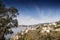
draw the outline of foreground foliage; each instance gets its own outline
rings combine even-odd
[[[52,25],[54,24],[50,25],[49,24],[45,26],[42,24],[43,25],[40,24],[39,26],[38,24],[36,30],[30,30],[26,33],[23,34],[25,35],[21,35],[22,32],[18,33],[17,32],[18,38],[17,40],[60,40],[60,21],[54,23],[56,23],[56,25]],[[44,27],[48,28],[47,27],[49,27],[53,30],[50,30],[50,32],[45,32],[47,31],[41,32],[42,31],[42,27],[43,29]],[[10,38],[10,40],[14,40],[14,36],[13,38]],[[57,32],[56,30],[57,28]],[[48,26],[48,25],[49,25],[50,26]],[[49,30],[50,29],[48,29],[48,30]]]
[[[22,35],[21,34],[21,33],[16,34],[21,37],[18,38],[18,40],[60,40],[60,31],[52,31],[49,33],[46,32],[42,33],[41,34],[40,29],[35,29],[37,30],[29,30],[26,34]],[[15,40],[12,38],[10,38],[10,40]]]

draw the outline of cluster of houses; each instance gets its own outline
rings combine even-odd
[[[60,31],[60,28],[57,28],[58,26],[60,26],[60,25],[57,25],[57,23],[54,22],[54,23],[44,24],[41,31],[41,33],[47,32],[48,33],[52,31]],[[52,25],[52,26],[51,26]],[[56,29],[55,28],[56,28]]]
[[[16,34],[16,35],[11,36],[12,39],[13,37],[13,40],[17,40],[21,37],[25,35],[23,34],[25,34],[30,30],[36,30],[36,28],[32,27],[26,27],[26,29],[21,31],[20,34],[20,36]]]
[[[58,25],[54,22],[55,23],[43,24],[43,26],[41,32],[42,33],[46,32],[49,33],[51,31],[60,31],[60,28],[56,29],[53,28],[59,26],[60,26],[60,25]],[[36,30],[36,27],[26,27],[26,29],[21,31],[21,34],[22,36],[30,30]],[[12,40],[18,40],[19,36],[18,35],[15,35],[11,37],[15,39]],[[54,27],[50,26],[53,25],[54,25]],[[21,36],[20,35],[20,37],[21,37]]]

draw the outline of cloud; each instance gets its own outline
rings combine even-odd
[[[50,22],[48,23],[58,21],[60,20],[60,16],[59,15],[60,11],[56,10],[49,10],[51,9],[44,10],[40,10],[40,8],[36,6],[35,6],[37,14],[35,14],[39,16],[35,18],[34,18],[30,15],[31,16],[26,15],[26,16],[22,14],[21,14],[17,17],[18,21],[18,24],[21,25],[31,25],[41,23],[46,23]],[[54,15],[54,13],[55,13],[55,14]],[[33,16],[34,16],[34,15],[33,14]]]
[[[21,25],[31,25],[41,23],[52,22],[58,21],[59,19],[60,18],[56,18],[44,17],[42,19],[38,19],[28,16],[21,15],[17,17],[18,21],[18,24]]]
[[[39,23],[39,20],[36,19],[29,16],[27,16],[19,15],[21,16],[17,17],[19,25],[30,25]]]

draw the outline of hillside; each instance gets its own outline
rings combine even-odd
[[[60,40],[60,21],[57,22],[53,22],[53,23],[44,23],[44,24],[37,24],[37,25],[33,25],[36,26],[36,27],[33,28],[36,28],[35,30],[34,29],[33,30],[29,29],[29,30],[27,29],[25,31],[18,33],[12,37],[10,38],[10,40],[13,40],[16,39],[16,40]],[[28,30],[28,31],[27,30]],[[27,32],[26,32],[27,31]],[[16,38],[15,38],[16,37]]]

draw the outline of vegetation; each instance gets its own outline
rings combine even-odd
[[[40,25],[42,24],[39,25],[38,23],[36,30],[30,30],[26,33],[22,36],[24,37],[22,37],[21,32],[16,35],[21,36],[17,38],[19,39],[17,40],[60,40],[60,31],[58,30],[59,31],[54,31],[59,28],[60,28],[60,22],[59,21],[54,23],[56,23],[56,25],[50,24],[52,25],[46,24],[48,25],[44,26],[44,24]],[[51,28],[52,28],[54,29],[49,32],[42,32],[44,33],[41,32],[43,27],[49,27],[48,26]],[[9,38],[12,39],[14,38]]]
[[[27,33],[24,38],[24,40],[60,40],[60,31],[55,31],[56,30],[55,29],[60,28],[60,21],[56,22],[57,25],[52,25],[54,24],[50,25],[49,26],[54,29],[54,31],[53,30],[48,33],[47,32],[41,33],[42,27],[43,27],[45,26],[40,26],[39,24],[36,30],[32,30]],[[49,25],[47,25],[47,26],[48,26]],[[59,26],[58,27],[58,25],[59,25]],[[55,28],[55,26],[56,26],[56,27]]]
[[[5,40],[3,38],[5,33],[6,33],[9,28],[13,27],[17,27],[18,25],[18,23],[16,18],[18,14],[18,10],[15,8],[14,7],[6,8],[2,1],[0,0],[0,40]]]
[[[60,40],[60,32],[52,31],[54,32],[49,33],[45,33],[35,32],[37,31],[33,32],[35,31],[31,32],[31,31],[27,33],[24,39],[25,40]]]
[[[33,31],[30,31],[23,36],[24,37],[19,37],[19,39],[17,40],[60,40],[60,31],[52,31],[49,33],[46,32],[42,33],[41,32],[36,30],[35,31],[31,30]],[[16,35],[21,36],[20,32],[19,34]],[[14,39],[13,40],[15,39],[12,38],[10,38],[10,40]]]

